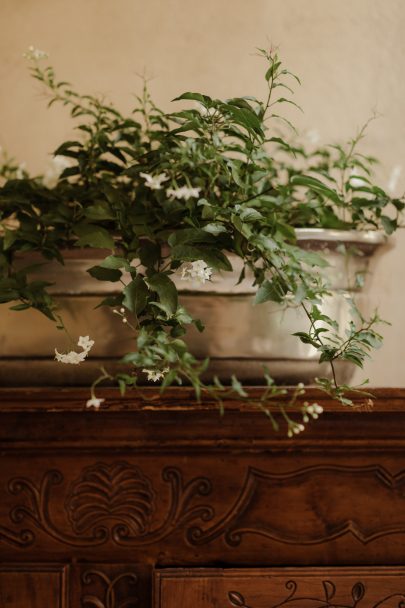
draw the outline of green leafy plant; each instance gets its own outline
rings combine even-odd
[[[269,301],[302,307],[308,319],[308,332],[300,332],[297,338],[319,350],[320,360],[330,362],[333,380],[321,379],[319,385],[344,403],[350,402],[346,394],[348,387],[338,385],[333,364],[343,358],[359,366],[382,339],[376,328],[380,320],[377,314],[367,321],[353,305],[353,320],[348,328],[339,328],[336,321],[320,313],[319,304],[331,291],[321,271],[326,263],[321,254],[306,251],[297,245],[294,228],[301,225],[346,229],[381,228],[390,234],[397,226],[403,200],[393,199],[372,183],[370,166],[375,161],[356,152],[363,131],[348,147],[321,148],[312,154],[280,137],[274,125],[285,120],[278,112],[279,105],[293,103],[291,84],[300,80],[283,66],[276,51],[258,51],[266,63],[265,80],[267,91],[264,101],[249,96],[222,100],[189,91],[174,100],[180,108],[167,114],[155,106],[145,85],[129,118],[99,97],[77,93],[68,82],[58,80],[52,67],[41,67],[46,54],[30,49],[31,73],[48,90],[49,104],[62,103],[77,122],[78,138],[61,144],[54,152],[54,167],[44,175],[32,176],[8,158],[0,171],[3,181],[0,191],[0,302],[11,303],[13,311],[34,307],[64,328],[56,304],[47,291],[50,283],[30,279],[34,267],[16,268],[16,256],[38,251],[45,260],[63,261],[65,251],[72,248],[107,250],[104,260],[87,270],[94,280],[115,282],[122,287],[118,295],[104,299],[101,305],[110,306],[134,334],[134,350],[123,358],[133,371],[112,376],[105,369],[93,385],[89,405],[100,406],[94,387],[104,380],[115,380],[123,393],[127,386],[136,386],[142,372],[152,380],[161,380],[162,388],[185,381],[194,387],[197,398],[206,393],[221,404],[234,394],[241,400],[251,400],[248,392],[234,376],[225,387],[216,378],[212,384],[200,379],[209,361],[197,361],[182,338],[191,323],[203,331],[200,319],[193,319],[178,301],[178,292],[172,276],[177,273],[205,282],[216,271],[231,271],[230,252],[243,260],[242,279],[249,270],[257,287],[256,304]],[[276,429],[279,425],[269,405],[285,390],[277,388],[266,371],[263,378],[267,388],[256,404],[268,415]],[[288,404],[277,404],[291,436],[304,428],[290,414],[303,390],[300,385]],[[80,338],[81,353],[56,354],[59,361],[76,364],[85,358],[93,343],[87,338]],[[301,412],[304,421],[321,413],[318,405],[305,403]],[[353,170],[362,169],[362,185],[353,184]],[[395,209],[395,215],[385,214],[388,207]]]
[[[380,229],[390,235],[398,228],[401,214],[405,204],[403,198],[394,198],[374,183],[374,168],[378,161],[374,156],[366,155],[359,151],[359,144],[364,137],[370,122],[377,117],[373,116],[363,126],[355,137],[348,141],[346,145],[337,144],[318,147],[308,152],[302,144],[280,142],[277,160],[277,189],[283,198],[281,204],[290,223],[297,227],[317,227],[344,230],[357,230]]]

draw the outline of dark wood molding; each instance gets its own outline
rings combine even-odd
[[[159,390],[153,387],[142,387],[137,391],[128,389],[126,396],[120,396],[118,389],[106,388],[99,388],[98,393],[108,403],[102,407],[102,411],[106,413],[125,410],[154,412],[171,411],[181,411],[185,414],[192,412],[218,411],[218,407],[215,401],[204,398],[199,404],[196,400],[193,389],[186,387],[168,387],[162,395]],[[9,410],[38,411],[83,411],[89,395],[89,390],[84,388],[34,388],[0,388],[0,410],[4,412]],[[405,388],[377,388],[366,388],[372,395],[373,404],[371,409],[375,412],[384,412],[405,411]],[[352,395],[356,407],[345,407],[318,389],[307,386],[305,395],[296,401],[299,405],[302,401],[317,401],[329,412],[342,412],[355,413],[370,411],[370,406],[365,405],[366,398]],[[225,402],[226,411],[254,412],[258,409],[235,399],[230,399]],[[257,397],[262,393],[263,387],[257,386],[248,388],[250,396]],[[294,389],[287,387],[287,395],[278,399],[287,403],[290,394]]]

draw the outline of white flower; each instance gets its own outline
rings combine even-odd
[[[156,370],[143,369],[142,371],[147,374],[147,378],[149,382],[150,381],[156,382],[163,378],[166,373],[168,373],[169,369],[170,368],[166,367],[162,371]]]
[[[94,407],[95,409],[99,409],[101,404],[106,399],[93,397],[87,401],[86,404],[86,408],[89,408]]]
[[[82,348],[84,350],[88,352],[90,351],[94,344],[94,340],[92,340],[87,336],[80,336],[78,343],[78,346]]]
[[[154,176],[150,174],[140,172],[140,177],[144,178],[146,187],[147,187],[153,190],[161,190],[162,188],[162,184],[163,182],[168,180],[169,179],[166,175],[165,173],[157,174],[159,175]]]
[[[70,162],[66,158],[62,156],[54,156],[50,161],[49,165],[44,174],[42,181],[44,186],[50,189],[54,188],[57,184],[60,176],[66,168],[70,166]]]
[[[316,403],[315,403],[311,405],[303,404],[306,405],[306,412],[314,419],[318,419],[319,415],[323,413],[323,407]]]
[[[71,364],[75,365],[79,364],[85,360],[90,350],[94,344],[94,341],[89,339],[89,336],[80,336],[78,343],[78,346],[82,348],[82,352],[71,351],[67,353],[59,353],[55,348],[55,359],[59,362],[67,364]]]
[[[197,188],[184,186],[176,189],[171,188],[167,189],[167,195],[172,198],[182,199],[187,200],[193,197],[198,197],[201,190],[201,188]]]
[[[183,267],[182,271],[181,280],[188,280],[195,281],[203,285],[207,280],[209,280],[212,274],[212,268],[209,267],[204,260],[199,260],[190,263]]]
[[[402,167],[401,165],[398,165],[394,166],[391,172],[387,186],[387,189],[391,195],[395,192],[397,185],[399,179],[402,172]]]
[[[55,359],[59,362],[67,364],[75,364],[73,365],[79,364],[84,361],[87,356],[87,351],[82,351],[80,354],[75,351],[71,351],[68,353],[59,353],[55,348]]]
[[[295,434],[297,435],[305,430],[305,426],[302,424],[291,421],[287,432],[288,437],[291,438]]]
[[[22,56],[30,60],[36,61],[47,58],[48,57],[47,53],[39,49],[35,48],[31,45],[30,47],[29,45],[27,52],[25,52]]]
[[[4,236],[5,234],[5,230],[14,231],[19,229],[20,227],[20,221],[17,219],[15,211],[9,216],[7,217],[2,220],[0,220],[0,236]]]

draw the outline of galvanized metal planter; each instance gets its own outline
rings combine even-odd
[[[194,286],[175,278],[181,294],[181,302],[194,317],[201,318],[207,328],[201,334],[192,328],[186,339],[192,352],[199,358],[211,357],[211,365],[207,375],[216,374],[224,380],[235,374],[242,380],[253,383],[260,382],[264,364],[278,383],[300,382],[310,383],[316,376],[328,374],[328,365],[318,365],[318,355],[311,345],[302,344],[292,333],[308,329],[308,321],[300,309],[268,303],[253,306],[253,298],[256,290],[249,275],[237,286],[242,261],[235,256],[230,256],[234,271],[215,274],[210,282],[202,286]],[[55,262],[46,266],[46,279],[55,283],[51,290],[59,301],[64,322],[73,336],[88,335],[96,341],[90,359],[78,366],[58,364],[52,359],[55,346],[62,351],[67,349],[66,338],[52,323],[36,311],[14,312],[2,307],[0,319],[0,385],[86,385],[95,378],[101,365],[113,370],[120,367],[119,360],[122,355],[135,348],[135,339],[118,316],[107,307],[95,308],[102,297],[117,290],[116,284],[97,281],[91,278],[85,270],[98,262],[96,257],[84,259],[82,251],[70,253],[64,268]],[[367,297],[355,285],[355,274],[366,272],[370,256],[386,240],[381,232],[351,232],[317,229],[297,229],[297,240],[303,248],[321,251],[330,264],[328,272],[335,293],[322,304],[321,310],[344,325],[349,316],[347,301],[339,292],[355,290],[360,308],[367,314]],[[338,368],[340,379],[347,381],[352,373],[351,364],[341,364]]]

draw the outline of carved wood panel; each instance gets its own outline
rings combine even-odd
[[[195,454],[185,465],[181,458],[142,454],[134,458],[95,460],[91,458],[59,459],[57,468],[47,469],[42,458],[31,463],[31,473],[7,478],[1,501],[0,556],[6,551],[54,551],[64,558],[70,555],[119,561],[131,555],[132,562],[148,556],[149,562],[170,565],[189,563],[209,564],[210,560],[227,559],[230,564],[241,562],[254,564],[289,563],[292,557],[306,563],[331,563],[331,554],[336,563],[367,563],[375,563],[381,553],[397,564],[401,562],[405,537],[405,460],[402,455],[403,469],[398,458],[385,465],[338,457],[331,463],[322,463],[318,457],[297,458],[293,455],[221,457]],[[12,464],[2,471],[17,471],[17,467]]]
[[[67,588],[68,582],[67,578],[68,569],[62,565],[36,564],[18,564],[12,565],[0,564],[0,608],[68,608],[67,597]]]
[[[152,569],[141,564],[91,563],[74,564],[72,568],[70,599],[70,608],[145,608],[150,606]]]
[[[405,569],[386,569],[382,568],[320,569],[314,568],[310,570],[301,569],[233,570],[170,570],[157,573],[155,581],[155,608],[177,608],[181,606],[191,606],[195,608],[405,608]]]

